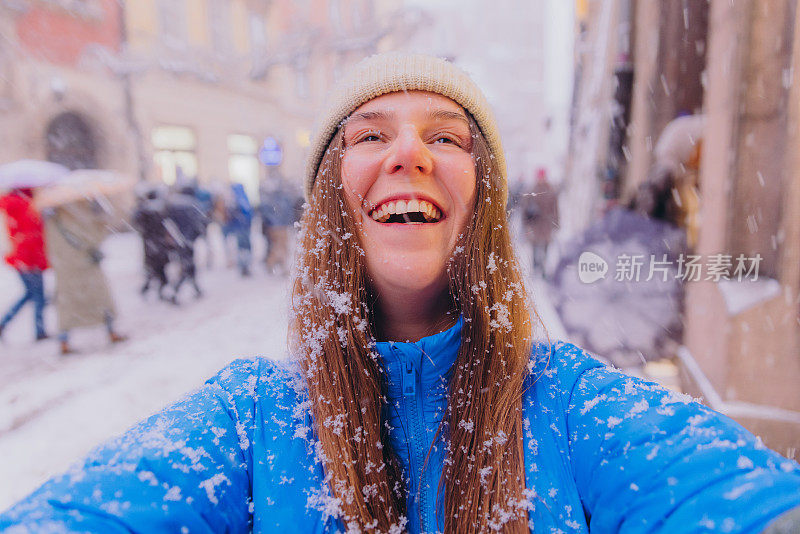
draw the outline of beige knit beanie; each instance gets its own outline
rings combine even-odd
[[[425,55],[392,52],[370,56],[357,63],[346,77],[333,88],[317,121],[307,162],[305,185],[305,198],[310,199],[319,164],[329,143],[343,120],[364,103],[383,94],[401,91],[420,90],[432,92],[448,97],[466,109],[475,119],[487,141],[500,173],[503,199],[507,194],[507,174],[506,163],[498,128],[491,109],[483,93],[466,73],[447,60]]]

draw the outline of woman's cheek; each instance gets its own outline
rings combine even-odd
[[[475,201],[475,197],[477,188],[475,171],[471,159],[470,160],[454,168],[451,175],[457,177],[452,185],[453,199],[455,203],[459,204],[462,210],[472,211]]]
[[[374,179],[370,180],[370,163],[362,161],[356,155],[348,157],[346,154],[342,163],[342,178],[343,184],[349,196],[353,196],[357,198],[361,201],[365,196],[370,186]]]

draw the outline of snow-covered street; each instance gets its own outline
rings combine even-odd
[[[186,287],[180,306],[158,301],[153,294],[145,301],[139,293],[141,281],[141,253],[139,236],[133,233],[121,233],[106,240],[104,266],[116,299],[119,315],[119,330],[131,337],[128,341],[110,347],[102,327],[74,333],[71,338],[79,354],[60,357],[56,340],[33,343],[33,311],[28,305],[9,326],[0,345],[0,478],[0,509],[6,508],[89,451],[94,446],[115,435],[199,385],[234,358],[264,356],[276,359],[285,358],[288,303],[287,279],[266,274],[259,264],[250,278],[241,278],[235,269],[225,268],[221,250],[215,250],[216,265],[210,270],[201,267],[198,278],[205,295],[196,301]],[[563,339],[565,334],[547,297],[547,287],[538,279],[530,287],[535,305],[546,326],[551,339]],[[4,267],[0,271],[0,309],[5,309],[23,291],[14,271]],[[47,307],[46,322],[49,333],[56,333],[55,309]],[[259,239],[254,239],[254,258],[262,258]],[[201,241],[197,248],[201,266],[205,256]],[[54,289],[53,279],[46,278],[48,296]]]

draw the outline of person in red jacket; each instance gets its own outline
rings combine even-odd
[[[25,288],[25,292],[0,320],[0,335],[11,320],[28,301],[32,301],[35,309],[35,328],[37,341],[48,337],[44,329],[43,312],[45,304],[43,276],[43,271],[49,267],[45,253],[43,224],[40,216],[33,206],[31,189],[16,189],[0,198],[0,210],[5,211],[7,229],[11,248],[5,259],[8,264],[18,271]]]

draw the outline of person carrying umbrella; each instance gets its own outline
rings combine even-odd
[[[70,330],[104,324],[111,343],[125,341],[128,337],[117,333],[114,327],[116,314],[115,305],[107,279],[101,267],[103,254],[100,248],[114,222],[113,216],[115,211],[123,209],[124,201],[133,188],[134,182],[130,178],[108,170],[79,169],[71,172],[56,183],[44,188],[36,194],[36,203],[43,213],[48,256],[56,277],[56,304],[59,326],[59,338],[62,354],[69,354],[73,352],[68,340]]]
[[[117,333],[114,327],[115,307],[107,279],[101,267],[103,256],[100,247],[108,232],[108,226],[102,204],[94,199],[83,199],[45,210],[45,225],[48,254],[55,272],[57,285],[56,304],[58,314],[60,350],[63,356],[74,352],[69,343],[69,330],[101,324],[105,325],[110,343],[125,341],[128,337]]]
[[[25,291],[22,296],[7,312],[0,321],[0,337],[8,324],[28,301],[34,304],[35,334],[37,341],[48,338],[44,327],[43,312],[45,305],[43,273],[48,267],[44,242],[42,221],[32,202],[33,191],[29,188],[17,188],[0,198],[0,210],[6,213],[6,223],[11,249],[5,258],[6,262],[18,272],[24,285]]]
[[[686,250],[692,250],[697,246],[699,202],[697,179],[702,153],[702,141],[706,120],[703,114],[692,115],[683,111],[665,126],[653,150],[654,162],[648,173],[647,179],[639,186],[629,205],[638,212],[652,218],[665,221],[682,229],[686,234]]]

